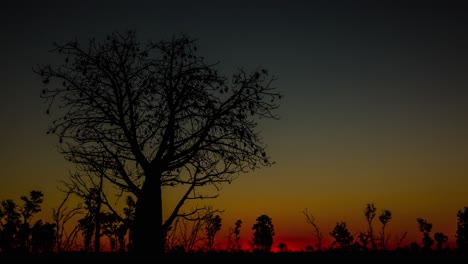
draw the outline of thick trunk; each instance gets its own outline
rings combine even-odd
[[[164,252],[164,234],[162,231],[162,199],[161,192],[160,175],[153,175],[147,177],[142,189],[141,194],[136,203],[134,228],[132,232],[132,244],[130,248],[131,252],[141,255],[162,255]]]
[[[98,199],[95,214],[95,228],[94,247],[94,251],[97,253],[101,252],[100,251],[100,243],[101,225],[101,221],[100,217],[101,217],[100,213],[101,207],[101,202],[99,198]]]

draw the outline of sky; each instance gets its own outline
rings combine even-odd
[[[252,237],[252,226],[258,216],[265,214],[271,217],[275,230],[274,244],[286,243],[291,250],[314,244],[313,229],[302,212],[306,209],[314,216],[327,244],[331,241],[330,233],[337,222],[346,222],[352,234],[367,230],[364,209],[368,203],[374,203],[378,214],[384,209],[391,210],[392,218],[386,228],[392,244],[407,231],[403,244],[422,240],[416,219],[420,217],[433,224],[432,232],[443,232],[454,243],[458,210],[468,206],[468,47],[467,8],[452,1],[130,1],[18,1],[3,2],[0,14],[0,26],[3,39],[0,43],[0,99],[0,198],[17,200],[34,189],[44,191],[43,218],[47,220],[64,195],[58,190],[59,182],[75,169],[56,151],[57,138],[45,134],[51,118],[45,114],[45,106],[40,98],[41,80],[32,70],[33,65],[57,62],[58,57],[50,51],[52,43],[103,37],[114,31],[134,29],[141,40],[162,40],[178,34],[187,34],[197,39],[200,54],[208,61],[219,62],[219,70],[229,76],[240,66],[252,70],[262,65],[278,78],[275,85],[284,96],[278,111],[279,120],[262,120],[259,125],[267,150],[276,164],[241,176],[221,189],[219,198],[205,203],[222,210],[222,229],[217,235],[217,240],[224,240],[237,219],[242,219],[241,239],[245,242]],[[164,203],[170,207],[175,198],[168,194]],[[376,219],[374,228],[380,228]]]

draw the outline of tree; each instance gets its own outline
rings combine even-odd
[[[256,223],[252,226],[252,230],[254,230],[253,237],[251,243],[252,249],[256,252],[260,252],[269,253],[273,244],[273,238],[275,234],[274,229],[274,225],[272,224],[272,220],[268,215],[263,214],[256,219]]]
[[[120,220],[122,219],[115,214],[110,212],[103,212],[101,219],[101,226],[102,234],[108,237],[110,245],[111,252],[115,252],[116,250],[121,251],[125,247],[122,243],[122,236],[125,235],[124,230],[125,230],[124,223]]]
[[[102,201],[101,196],[101,192],[100,188],[91,188],[82,195],[79,196],[84,199],[85,208],[87,212],[85,216],[78,221],[83,232],[85,240],[85,251],[90,251],[91,247],[91,241],[94,237],[94,252],[100,252],[100,248],[101,228],[101,218],[103,217],[103,213],[101,211]]]
[[[288,248],[286,244],[282,242],[281,241],[278,245],[278,249],[281,253],[286,252],[287,252]]]
[[[419,227],[420,232],[424,233],[423,234],[422,245],[423,245],[422,249],[428,252],[434,243],[434,240],[431,238],[430,233],[432,229],[432,223],[430,223],[426,220],[422,218],[417,218],[417,220]]]
[[[165,244],[167,251],[176,252],[189,252],[194,251],[197,246],[199,250],[203,249],[201,244],[206,238],[202,234],[212,219],[214,214],[220,212],[219,210],[215,210],[210,207],[206,207],[202,208],[197,208],[193,210],[196,213],[190,212],[184,215],[179,216],[168,231],[168,235]]]
[[[385,236],[385,228],[388,222],[391,220],[392,216],[391,212],[388,210],[382,210],[382,212],[380,216],[379,217],[379,221],[381,222],[382,226],[381,230],[380,239],[381,244],[380,245],[383,250],[387,249],[386,248],[386,243],[389,238]]]
[[[30,225],[32,219],[35,214],[41,211],[41,204],[43,201],[43,193],[40,191],[34,190],[29,192],[29,196],[22,196],[20,197],[23,202],[23,206],[18,206],[12,199],[3,200],[0,205],[0,251],[10,251],[14,250],[23,252],[28,254],[31,250],[32,240],[32,232],[35,231]],[[41,227],[54,231],[55,225],[48,223],[42,224],[42,220],[38,220],[35,225],[37,230]],[[47,242],[54,245],[55,237],[51,236],[47,236],[53,240]],[[45,245],[46,241],[42,241]]]
[[[276,78],[269,75],[268,71],[260,68],[250,72],[241,68],[229,78],[220,73],[216,64],[206,63],[202,57],[197,55],[196,40],[184,35],[167,40],[142,44],[138,40],[134,31],[114,32],[101,42],[93,38],[83,46],[77,40],[55,45],[53,51],[65,56],[64,62],[56,66],[48,65],[38,65],[32,70],[41,76],[44,87],[41,94],[47,104],[47,114],[56,110],[57,115],[47,132],[58,136],[59,152],[72,163],[85,165],[122,191],[132,193],[136,198],[135,220],[132,232],[133,250],[142,253],[163,253],[165,235],[187,199],[214,198],[218,195],[204,195],[203,187],[219,187],[221,183],[231,182],[236,176],[273,163],[265,151],[266,147],[257,128],[259,118],[278,119],[274,112],[279,106],[277,102],[281,97],[273,85]],[[175,187],[186,187],[179,200],[164,221],[162,188]],[[156,237],[157,245],[153,244]]]
[[[2,252],[7,252],[17,248],[18,244],[16,236],[21,224],[20,214],[18,211],[18,205],[14,201],[10,199],[6,199],[1,201],[0,208],[0,223],[1,227],[0,240],[0,248]]]
[[[242,220],[240,219],[238,219],[235,224],[234,235],[235,233],[235,245],[236,251],[240,251],[242,250],[242,246],[240,240],[240,229],[242,225]]]
[[[457,222],[456,239],[457,249],[461,251],[468,251],[468,207],[464,207],[464,211],[460,210],[457,213]]]
[[[79,225],[74,225],[72,229],[71,227],[67,228],[67,224],[76,217],[83,214],[82,206],[79,203],[77,206],[70,209],[66,206],[70,196],[72,192],[67,192],[64,198],[60,204],[57,208],[52,208],[52,217],[54,222],[56,233],[54,236],[56,240],[55,244],[56,252],[60,253],[72,250],[76,243],[77,235],[79,231]]]
[[[337,222],[334,228],[330,234],[334,239],[332,242],[332,245],[337,245],[339,250],[349,250],[354,239],[354,238],[348,230],[346,222]]]
[[[208,216],[205,228],[206,236],[206,247],[208,251],[209,251],[213,250],[214,244],[214,239],[216,234],[221,228],[222,224],[222,220],[220,216],[218,215],[212,215],[212,214]]]
[[[369,232],[368,230],[369,236],[368,234],[371,244],[373,250],[376,250],[377,248],[373,231],[372,222],[374,218],[376,215],[376,210],[377,210],[373,203],[370,203],[366,205],[366,207],[364,213],[369,226]]]
[[[435,234],[434,232],[434,239],[436,242],[436,247],[438,251],[442,251],[443,247],[446,243],[448,241],[448,237],[444,234],[440,232],[436,232]]]
[[[357,242],[359,245],[361,250],[367,251],[368,249],[369,237],[369,233],[367,232],[359,232],[357,235]]]
[[[239,252],[242,250],[242,246],[240,240],[240,229],[242,225],[242,221],[243,220],[239,219],[235,222],[235,227],[233,230],[231,226],[228,231],[229,232],[228,237],[228,241],[227,250],[230,251]],[[231,237],[234,236],[234,238]]]
[[[43,201],[43,193],[40,191],[34,190],[29,192],[29,197],[25,196],[21,196],[20,198],[23,202],[23,206],[19,208],[20,214],[21,214],[22,222],[19,227],[18,233],[17,234],[17,238],[19,243],[19,247],[25,252],[29,252],[30,248],[30,244],[31,228],[30,223],[33,215],[41,211],[41,205]]]
[[[52,223],[43,223],[42,220],[37,220],[31,229],[31,243],[30,241],[31,252],[36,253],[49,253],[53,252],[56,244],[56,225]]]
[[[407,231],[401,233],[396,235],[395,240],[396,238],[396,245],[397,249],[398,249],[402,248],[402,244],[404,239],[405,239],[407,235]]]
[[[315,236],[317,240],[316,246],[318,250],[321,250],[322,248],[322,234],[319,229],[316,223],[315,218],[313,215],[308,213],[307,209],[308,208],[304,209],[303,214],[305,215],[307,223],[311,224],[313,227],[315,232]]]

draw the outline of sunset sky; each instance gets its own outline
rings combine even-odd
[[[37,64],[54,63],[60,58],[49,52],[53,43],[76,39],[84,41],[94,37],[101,38],[116,30],[135,29],[140,40],[159,40],[185,33],[198,39],[199,53],[209,62],[220,62],[219,70],[229,76],[240,66],[250,70],[262,65],[278,78],[275,85],[284,96],[278,112],[280,120],[260,121],[260,128],[269,153],[276,164],[239,177],[229,185],[224,185],[218,199],[202,201],[225,212],[221,215],[223,227],[215,239],[222,242],[237,219],[242,219],[241,239],[246,241],[252,237],[252,225],[261,213],[270,216],[276,231],[274,243],[285,242],[291,250],[314,244],[313,230],[302,213],[306,208],[314,216],[327,244],[331,240],[330,233],[337,222],[345,222],[353,235],[367,228],[364,214],[365,204],[374,203],[379,212],[384,209],[392,211],[392,218],[386,229],[392,244],[403,232],[408,232],[404,244],[423,239],[416,220],[419,216],[433,224],[432,232],[444,232],[452,244],[455,240],[456,214],[468,204],[468,9],[445,1],[390,1],[67,1],[19,1],[3,2],[0,12],[1,43],[0,102],[0,200],[9,198],[19,201],[19,197],[34,189],[43,191],[45,195],[41,219],[50,220],[52,208],[58,206],[63,194],[57,190],[59,180],[75,169],[56,150],[57,138],[46,134],[51,118],[45,114],[45,106],[39,96],[42,85],[39,77],[33,73],[32,67]],[[175,201],[170,193],[164,202],[169,205]],[[376,218],[374,228],[381,228]]]

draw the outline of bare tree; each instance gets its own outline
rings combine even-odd
[[[229,227],[228,232],[227,245],[226,250],[230,252],[240,252],[242,249],[242,247],[240,239],[240,229],[242,225],[242,221],[243,220],[239,219],[235,222],[235,228]]]
[[[276,78],[270,76],[266,69],[257,69],[250,72],[241,68],[229,78],[218,72],[217,63],[208,64],[197,53],[196,40],[184,35],[167,41],[140,43],[134,31],[111,33],[103,42],[92,39],[83,46],[77,40],[55,45],[54,50],[65,57],[64,63],[56,66],[40,65],[32,69],[41,76],[45,87],[40,95],[48,104],[46,113],[56,110],[57,117],[52,123],[48,132],[59,136],[59,152],[68,160],[76,164],[85,164],[101,169],[106,180],[123,191],[132,193],[137,198],[133,236],[133,250],[143,253],[163,253],[165,235],[189,196],[195,199],[206,198],[202,191],[202,186],[218,188],[220,184],[234,180],[236,176],[273,163],[265,151],[266,147],[257,128],[259,118],[278,119],[274,112],[279,106],[276,100],[282,97],[272,85]],[[186,186],[185,192],[164,221],[163,217],[163,199],[162,187]],[[156,249],[153,238],[158,238]],[[218,195],[209,195],[212,199]]]
[[[54,223],[56,227],[56,244],[55,249],[57,253],[60,253],[70,251],[76,248],[76,241],[79,230],[79,226],[73,223],[73,228],[67,225],[70,221],[74,219],[80,215],[84,214],[84,212],[81,204],[79,204],[75,207],[69,209],[66,205],[71,194],[71,192],[67,192],[64,198],[60,204],[57,208],[52,208],[52,218]]]
[[[72,193],[84,200],[84,205],[83,209],[87,211],[86,215],[81,219],[79,221],[79,226],[85,238],[85,250],[89,252],[90,248],[91,239],[93,239],[93,244],[94,252],[100,252],[101,246],[101,220],[103,203],[105,199],[103,189],[104,189],[102,173],[98,173],[89,166],[84,165],[80,165],[78,170],[69,176],[68,181],[61,181],[63,187],[61,190],[66,193]],[[97,181],[93,180],[97,174],[101,177],[96,177]]]
[[[396,240],[396,246],[399,250],[402,246],[402,244],[407,235],[407,231],[404,232],[400,234],[397,234],[395,238]]]
[[[316,246],[317,250],[321,250],[322,248],[322,234],[319,229],[316,223],[315,218],[313,215],[308,213],[307,209],[308,208],[304,209],[303,214],[305,215],[307,223],[312,225],[314,229],[314,234],[317,240]]]
[[[211,207],[205,207],[201,208],[197,208],[190,212],[182,215],[177,218],[169,232],[166,243],[167,251],[178,251],[183,250],[183,252],[190,252],[196,249],[202,249],[206,237],[202,235],[203,230],[207,227],[212,218],[215,213],[220,213],[221,211],[212,209]]]

